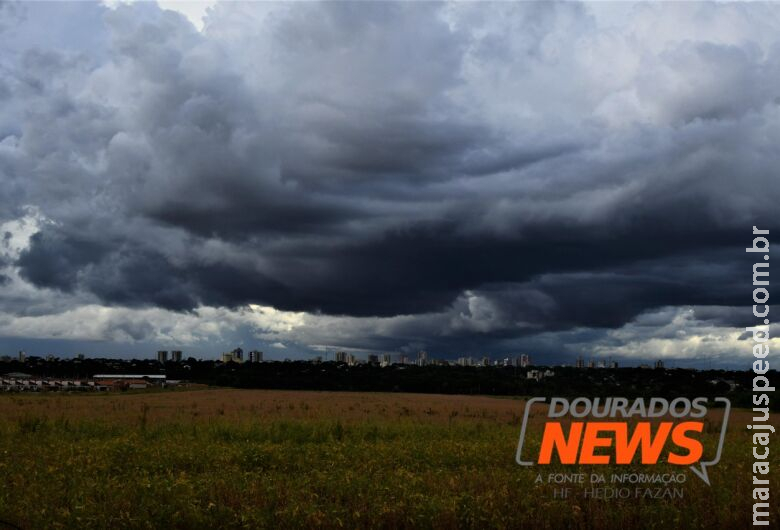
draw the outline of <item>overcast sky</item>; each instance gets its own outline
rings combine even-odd
[[[574,3],[225,3],[189,5],[138,3],[0,3],[0,352],[148,356],[161,347],[208,358],[237,345],[264,350],[268,358],[307,357],[338,349],[383,352],[427,350],[432,357],[531,355],[536,362],[567,362],[577,355],[637,362],[661,358],[683,365],[748,367],[752,344],[742,335],[751,318],[751,227],[780,230],[777,213],[780,194],[780,4],[751,3],[578,4]]]

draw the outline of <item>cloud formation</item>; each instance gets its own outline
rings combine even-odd
[[[174,311],[184,320],[205,309],[238,313],[253,303],[328,324],[324,334],[315,323],[295,339],[308,346],[326,343],[380,349],[422,343],[441,349],[489,349],[585,329],[596,335],[622,329],[666,308],[696,308],[696,317],[725,328],[743,325],[748,298],[749,261],[743,253],[753,224],[776,231],[780,129],[780,9],[770,4],[645,4],[616,6],[567,3],[474,4],[392,3],[223,3],[209,9],[200,32],[181,14],[146,3],[113,6],[77,3],[0,3],[0,67],[0,223],[20,222],[34,208],[40,221],[26,246],[5,258],[0,283],[11,286],[0,302],[7,318],[87,318],[77,311]],[[154,328],[140,323],[126,334],[132,340],[154,338]]]

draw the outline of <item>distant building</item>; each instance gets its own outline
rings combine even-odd
[[[357,360],[354,354],[347,354],[346,360],[348,365],[353,366],[357,364]]]
[[[485,367],[490,366],[490,360],[488,356],[482,358],[482,360],[481,365]]]
[[[529,355],[525,354],[521,354],[520,356],[516,358],[516,366],[518,366],[523,368],[527,368],[531,364]]]
[[[222,353],[221,358],[222,362],[225,363],[231,362],[242,363],[243,361],[242,356],[237,356],[236,350],[232,350],[234,351]]]
[[[79,360],[83,360],[85,359],[85,355],[82,353],[80,353],[75,357]]]
[[[473,359],[470,357],[461,357],[457,359],[456,364],[460,366],[472,366],[473,364]]]
[[[379,364],[379,359],[378,355],[374,354],[369,354],[367,360],[369,364]]]
[[[91,378],[96,379],[107,379],[111,378],[116,379],[138,379],[161,380],[166,380],[167,376],[163,374],[96,374]]]
[[[166,376],[161,374],[95,374],[92,379],[100,384],[112,387],[114,389],[130,388],[139,389],[146,388],[151,384],[162,386],[166,385]]]
[[[29,379],[33,376],[30,374],[18,372],[10,372],[12,373],[3,374],[7,377],[15,379]]]
[[[728,385],[730,392],[735,390],[740,386],[733,380],[727,380],[720,378],[707,381],[712,385]]]
[[[609,364],[609,368],[612,369],[617,369],[618,367],[618,362],[616,361],[610,361]]]
[[[233,360],[237,362],[242,362],[243,360],[243,352],[242,348],[238,347],[231,352],[233,355]]]
[[[336,362],[345,363],[347,362],[347,353],[344,351],[339,351],[335,352],[335,360]]]
[[[527,379],[533,379],[539,381],[545,378],[552,377],[555,375],[554,372],[548,369],[544,370],[544,371],[536,369],[532,369],[527,372]]]
[[[386,367],[391,365],[392,363],[390,354],[383,354],[381,360],[381,366]]]
[[[175,351],[171,351],[171,357],[172,361],[176,363],[180,363],[182,360],[182,351],[178,350],[173,350]]]
[[[21,362],[25,362],[26,356],[26,355],[24,351],[19,351],[18,354],[18,361]]]
[[[157,352],[157,361],[161,363],[163,363],[167,362],[168,358],[168,351],[162,350]]]
[[[661,360],[657,360],[655,363],[655,368],[658,369],[663,369],[664,367],[664,362]]]
[[[503,365],[504,367],[508,367],[512,365],[511,360],[509,357],[503,359]]]
[[[249,357],[248,359],[250,363],[256,363],[263,362],[263,352],[261,351],[254,350],[249,352]]]
[[[418,352],[417,357],[417,362],[418,366],[424,366],[426,365],[428,361],[427,352],[422,350]]]
[[[582,356],[578,356],[576,360],[576,368],[581,369],[585,368],[585,362]]]
[[[404,365],[409,364],[409,358],[407,355],[403,354],[399,356],[399,364],[400,364]]]
[[[606,362],[603,360],[599,360],[597,364],[597,368],[602,368],[600,369],[606,368]]]

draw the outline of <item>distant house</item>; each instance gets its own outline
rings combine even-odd
[[[95,374],[92,379],[99,380],[107,379],[120,380],[146,380],[160,383],[164,383],[166,379],[166,375],[162,374]]]
[[[18,372],[12,372],[4,375],[4,377],[6,377],[12,379],[28,379],[32,377],[32,375],[30,374]]]
[[[527,379],[534,379],[540,382],[544,378],[551,377],[555,375],[553,371],[549,369],[543,371],[538,369],[534,369],[527,372]]]
[[[722,378],[718,378],[709,381],[710,384],[715,386],[719,385],[723,387],[727,385],[730,391],[736,390],[738,386],[734,380],[727,380]]]

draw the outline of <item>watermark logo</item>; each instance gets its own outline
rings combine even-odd
[[[759,321],[758,325],[745,328],[746,333],[752,333],[753,341],[752,347],[754,360],[752,366],[755,375],[753,379],[753,416],[752,424],[746,427],[753,432],[753,472],[752,481],[754,501],[768,501],[770,497],[769,485],[769,451],[770,433],[775,433],[775,428],[770,422],[770,392],[775,392],[775,387],[770,385],[768,374],[770,368],[769,361],[770,320],[769,315],[769,261],[770,257],[769,230],[762,230],[753,225],[753,239],[752,246],[745,249],[750,255],[762,257],[762,261],[755,262],[752,267],[753,298],[752,313]],[[765,526],[770,524],[769,502],[753,502],[753,526]]]
[[[717,447],[714,454],[706,456],[702,436],[705,431],[705,418],[708,412],[708,399],[703,397],[693,399],[677,398],[670,401],[663,398],[638,398],[632,401],[625,398],[581,398],[572,399],[535,397],[526,402],[515,461],[521,466],[547,465],[553,462],[555,456],[561,464],[586,464],[591,465],[630,464],[636,461],[646,465],[656,465],[664,457],[669,464],[686,466],[705,483],[710,484],[707,468],[716,465],[721,457],[731,405],[727,398],[718,397],[713,400],[723,406],[723,415]],[[537,451],[525,450],[529,418],[532,406],[548,402],[546,419]]]

